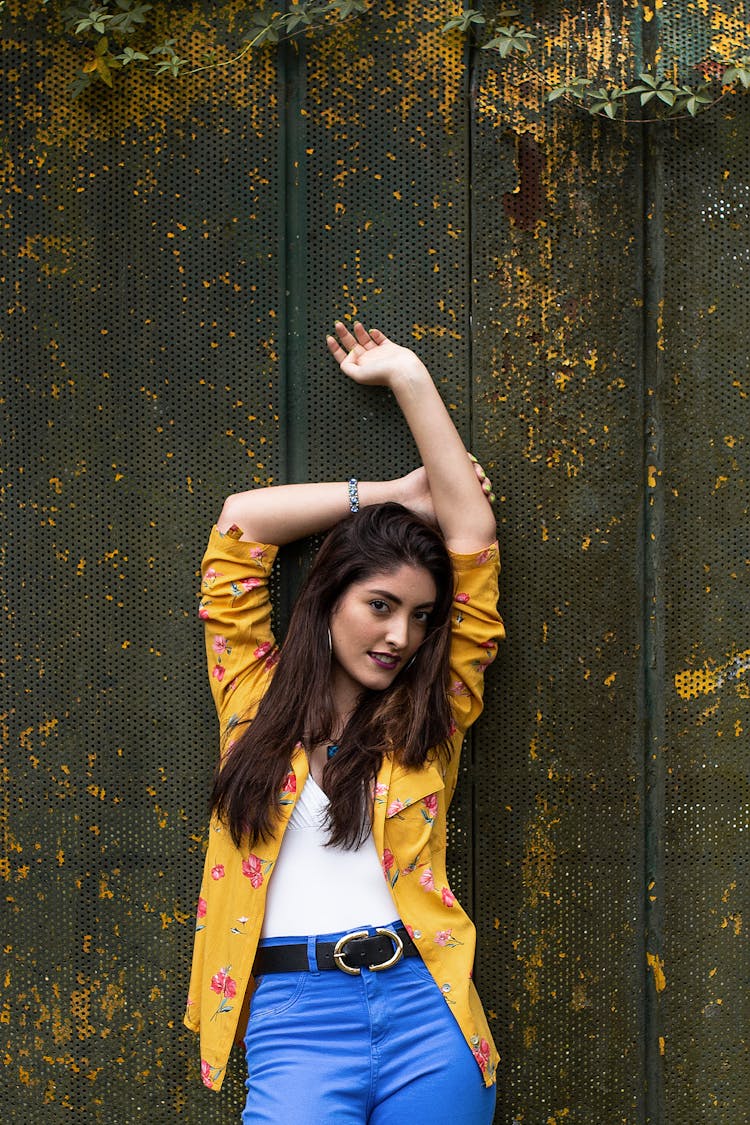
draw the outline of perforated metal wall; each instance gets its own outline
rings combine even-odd
[[[542,87],[440,27],[459,6],[391,0],[331,35],[252,54],[242,65],[173,82],[127,79],[71,102],[65,87],[76,65],[72,47],[51,51],[41,2],[5,24],[0,359],[3,388],[3,700],[1,1110],[7,1122],[234,1122],[244,1095],[241,1058],[235,1058],[220,1096],[202,1090],[196,1041],[181,1026],[215,734],[194,607],[195,576],[208,527],[227,491],[270,480],[394,476],[414,465],[414,450],[391,402],[341,382],[323,347],[334,316],[360,317],[411,343],[429,363],[462,431],[495,480],[508,640],[492,672],[486,713],[468,749],[451,825],[453,885],[478,922],[477,978],[503,1058],[496,1120],[504,1125],[744,1125],[748,1120],[748,707],[750,553],[747,486],[750,101],[731,96],[696,121],[621,126],[545,100]],[[667,6],[602,2],[520,5],[547,72],[629,80],[659,44],[661,66],[683,81],[712,48],[729,58],[750,42],[748,4],[685,1]],[[196,59],[215,41],[235,43],[245,4],[171,5],[170,28]],[[299,575],[298,557],[290,551],[278,599],[282,618]]]

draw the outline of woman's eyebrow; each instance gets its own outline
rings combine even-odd
[[[392,601],[399,606],[403,604],[403,600],[394,594],[385,590],[379,589],[368,589],[368,594],[374,594]],[[417,609],[430,608],[434,607],[434,601],[426,601],[428,602],[418,604],[415,608]]]

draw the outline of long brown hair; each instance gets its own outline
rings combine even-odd
[[[210,806],[229,829],[236,845],[268,839],[273,833],[294,746],[301,739],[310,747],[331,737],[336,719],[331,689],[331,659],[328,628],[333,609],[350,585],[378,572],[390,572],[405,564],[426,568],[434,580],[437,593],[424,638],[409,666],[382,692],[365,689],[338,742],[338,751],[325,765],[322,782],[329,797],[329,844],[352,847],[364,841],[370,829],[372,786],[386,752],[393,752],[400,763],[411,768],[424,765],[433,750],[438,753],[446,747],[452,723],[448,698],[449,624],[454,582],[450,558],[440,533],[400,504],[388,503],[363,509],[335,526],[324,540],[296,602],[273,678],[256,714],[216,772]]]

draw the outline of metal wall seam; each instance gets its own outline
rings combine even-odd
[[[663,542],[664,538],[663,455],[664,352],[663,348],[664,264],[664,162],[660,124],[643,125],[644,182],[644,324],[643,351],[645,508],[644,512],[643,590],[644,594],[644,802],[644,1001],[645,1125],[662,1125],[664,1118],[663,1030],[660,997],[664,987],[664,851],[665,779],[664,746],[665,732]]]

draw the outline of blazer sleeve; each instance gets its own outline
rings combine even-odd
[[[495,658],[499,641],[505,637],[505,631],[498,609],[499,546],[495,543],[481,551],[467,555],[451,554],[454,569],[455,589],[451,628],[449,697],[455,730],[452,737],[453,749],[445,778],[448,801],[452,796],[456,781],[461,747],[465,734],[481,713],[483,705],[485,671]]]
[[[209,682],[220,722],[223,755],[231,744],[231,732],[239,721],[252,716],[267,688],[279,655],[272,629],[269,578],[278,548],[272,545],[241,541],[241,529],[235,528],[223,534],[214,526],[203,560],[199,616],[203,621]]]

